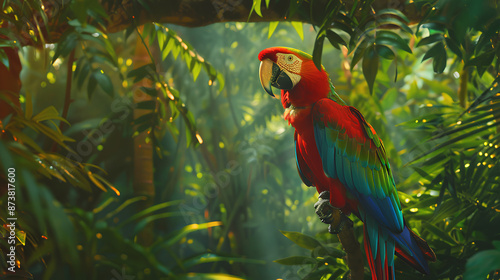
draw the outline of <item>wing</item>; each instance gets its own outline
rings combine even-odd
[[[314,130],[317,147],[322,161],[324,171],[329,178],[338,178],[350,193],[359,200],[358,208],[361,217],[366,217],[367,214],[393,232],[401,232],[404,227],[401,207],[392,174],[383,144],[373,129],[365,120],[361,113],[353,107],[342,106],[330,99],[322,99],[316,103],[313,109],[313,116]]]

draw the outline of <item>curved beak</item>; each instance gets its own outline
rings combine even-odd
[[[275,97],[272,90],[272,87],[275,87],[279,89],[293,89],[294,84],[288,74],[275,63],[267,58],[263,60],[262,59],[259,70],[259,75],[261,84],[267,93],[273,97]]]
[[[270,96],[275,97],[273,93],[271,85],[272,81],[272,70],[274,63],[269,59],[267,58],[260,62],[259,72],[260,82],[264,89]]]

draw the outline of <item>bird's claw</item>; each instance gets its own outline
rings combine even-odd
[[[321,221],[326,224],[331,224],[334,220],[333,211],[338,208],[336,208],[331,205],[329,200],[330,196],[330,195],[329,191],[324,191],[319,194],[318,200],[314,205],[315,211]]]
[[[347,222],[353,222],[344,214],[343,214],[341,210],[337,208],[332,206],[329,199],[330,195],[329,191],[324,191],[319,194],[318,201],[314,205],[315,211],[318,216],[323,223],[329,224],[328,231],[332,234],[339,234],[342,230]]]

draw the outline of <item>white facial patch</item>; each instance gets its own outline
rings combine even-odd
[[[294,86],[300,81],[301,77],[299,74],[301,70],[302,60],[293,54],[276,53],[277,59],[277,64],[290,78],[291,79]]]

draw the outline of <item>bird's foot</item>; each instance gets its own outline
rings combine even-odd
[[[335,217],[334,216],[334,211],[337,210],[341,211],[340,210],[332,206],[329,199],[330,195],[329,191],[322,191],[318,197],[318,201],[314,204],[315,212],[323,223],[330,224],[334,221]]]
[[[318,216],[323,223],[330,224],[328,229],[331,234],[339,234],[342,230],[347,222],[353,222],[344,214],[343,214],[341,210],[337,208],[332,206],[329,199],[330,195],[329,191],[324,191],[319,194],[318,200],[314,205],[315,211]]]

